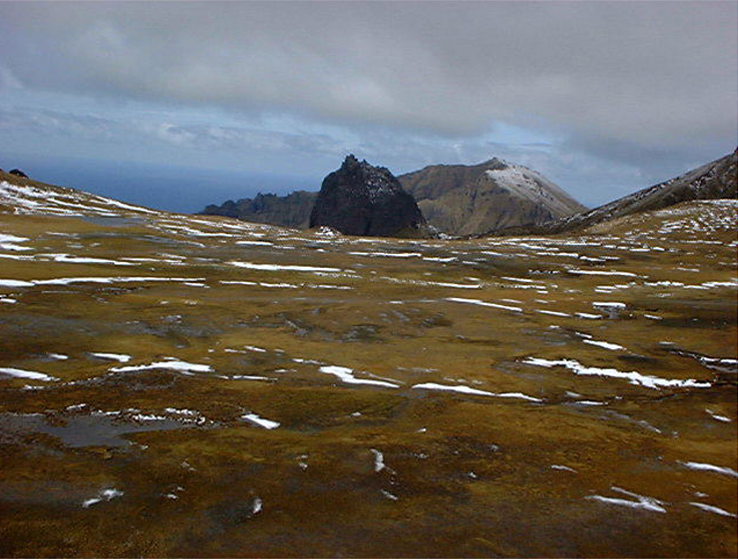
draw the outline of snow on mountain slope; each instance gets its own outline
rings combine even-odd
[[[524,166],[513,164],[500,160],[504,167],[486,170],[485,174],[499,186],[508,190],[511,194],[541,205],[547,208],[555,215],[569,215],[572,211],[582,207],[558,186],[537,172]]]
[[[639,191],[589,211],[576,214],[552,223],[535,228],[536,232],[555,233],[580,229],[641,212],[657,210],[688,201],[695,200],[735,199],[738,195],[738,148],[733,153],[699,167],[679,176]]]
[[[585,208],[560,188],[537,172],[523,166],[510,163],[496,158],[474,166],[454,165],[435,165],[398,177],[404,188],[414,196],[429,223],[442,232],[458,235],[469,235],[516,226],[538,225],[581,211]]]
[[[28,180],[15,179],[17,182],[0,181],[0,207],[9,206],[15,214],[29,214],[40,213],[48,215],[69,216],[87,216],[94,215],[104,217],[118,217],[121,210],[137,213],[156,215],[161,213],[156,211],[69,188],[59,187]]]
[[[71,188],[55,186],[0,172],[0,214],[31,215],[111,220],[105,224],[111,225],[115,223],[115,218],[128,220],[152,231],[165,232],[189,239],[190,243],[198,244],[205,238],[213,238],[214,242],[225,243],[254,242],[253,239],[268,232],[277,236],[290,236],[294,231],[264,224],[254,224],[231,220],[220,217],[185,215],[156,210],[123,202]]]

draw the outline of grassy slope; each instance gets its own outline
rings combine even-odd
[[[638,556],[735,556],[735,520],[700,510],[688,503],[702,501],[735,513],[736,477],[684,468],[679,461],[708,463],[736,469],[736,376],[706,367],[695,354],[736,358],[736,206],[694,202],[652,214],[634,216],[574,236],[456,241],[335,238],[218,218],[120,210],[68,190],[51,189],[43,204],[71,211],[59,202],[80,204],[127,218],[59,217],[38,208],[11,214],[18,204],[0,204],[0,232],[28,239],[14,244],[30,250],[0,249],[0,280],[130,276],[198,278],[192,281],[0,287],[0,317],[0,365],[51,374],[58,382],[0,379],[0,516],[0,553],[5,556],[491,556],[495,555]],[[195,410],[205,426],[128,434],[132,446],[71,446],[50,435],[18,425],[17,414],[40,413],[46,426],[92,417],[90,410],[130,410],[178,419],[168,408]],[[653,390],[615,378],[576,375],[564,367],[544,368],[521,363],[524,358],[575,359],[585,365],[672,379],[696,378],[713,384],[710,388]],[[90,351],[130,354],[130,365],[144,365],[170,357],[212,367],[212,372],[187,375],[161,369],[115,373],[116,363],[92,357]],[[593,495],[630,500],[612,486],[663,500],[666,514],[590,500]],[[431,382],[499,393],[521,393],[543,402],[410,388]],[[349,384],[319,370],[326,365],[350,367],[360,379],[389,379],[400,388]],[[333,272],[238,268],[232,262],[335,268]],[[81,502],[112,486],[125,495],[84,509]],[[131,266],[56,261],[58,254],[123,262],[137,262]],[[247,411],[282,424],[270,431],[239,419]],[[624,302],[626,310],[609,318],[593,302]],[[582,334],[623,347],[615,351],[584,343]],[[475,299],[521,311],[451,301],[447,298]],[[146,424],[123,411],[121,425]],[[377,471],[373,449],[382,452],[386,467]],[[632,275],[582,275],[578,270]],[[49,359],[48,353],[66,354],[66,361]],[[268,380],[236,379],[236,375],[261,376]],[[706,410],[733,421],[716,421]]]

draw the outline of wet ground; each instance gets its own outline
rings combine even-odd
[[[323,231],[306,233],[215,218],[188,217],[112,205],[101,199],[57,190],[41,195],[5,186],[6,211],[0,217],[0,552],[4,556],[661,556],[676,557],[735,556],[738,489],[736,318],[736,203],[693,203],[619,221],[573,237],[408,241],[342,237]]]

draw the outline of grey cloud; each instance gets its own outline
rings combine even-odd
[[[282,174],[321,173],[351,149],[359,149],[357,144],[347,144],[345,140],[333,135],[306,130],[290,133],[244,126],[227,126],[216,124],[178,124],[171,119],[169,114],[124,115],[107,117],[38,108],[0,109],[0,142],[15,150],[50,151],[70,155],[79,154],[92,155],[101,159],[136,158],[151,162],[183,161],[204,167],[210,166],[261,172],[276,172]]]
[[[0,3],[0,139],[4,145],[34,153],[40,150],[97,157],[314,176],[317,183],[348,151],[400,173],[437,163],[474,163],[498,156],[538,169],[587,204],[601,203],[674,175],[732,150],[738,140],[738,4],[734,2],[532,2],[252,3]],[[503,124],[520,127],[549,142],[520,144]],[[18,107],[23,91],[28,92],[28,108]]]
[[[98,141],[102,140],[107,141],[119,136],[124,125],[111,120],[90,115],[78,115],[47,109],[39,109],[22,108],[14,110],[6,110],[0,109],[0,130],[5,130],[13,132],[35,133],[41,136],[54,135],[69,138]]]
[[[12,74],[29,86],[188,104],[209,104],[247,111],[290,111],[297,115],[350,126],[365,123],[453,136],[480,134],[496,120],[561,129],[574,138],[596,136],[637,147],[661,146],[679,148],[702,141],[735,142],[738,117],[736,4],[732,2],[464,3],[259,3],[189,4],[0,4],[4,37],[0,42]]]
[[[125,143],[133,141],[147,141],[155,144],[175,146],[179,148],[205,151],[224,150],[240,153],[245,150],[266,151],[282,154],[293,151],[311,154],[339,154],[345,149],[342,140],[324,134],[308,133],[288,133],[244,127],[224,126],[212,124],[182,125],[155,118],[129,117],[113,118],[36,108],[20,108],[12,110],[0,108],[0,129],[9,133],[30,132],[43,136],[56,136],[98,142]]]

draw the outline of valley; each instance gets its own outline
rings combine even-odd
[[[0,552],[4,556],[448,556],[735,556],[738,468],[736,442],[738,349],[737,200],[699,200],[626,216],[570,233],[453,240],[350,237],[326,228],[296,230],[217,217],[170,214],[4,174],[0,178],[0,479]]]

